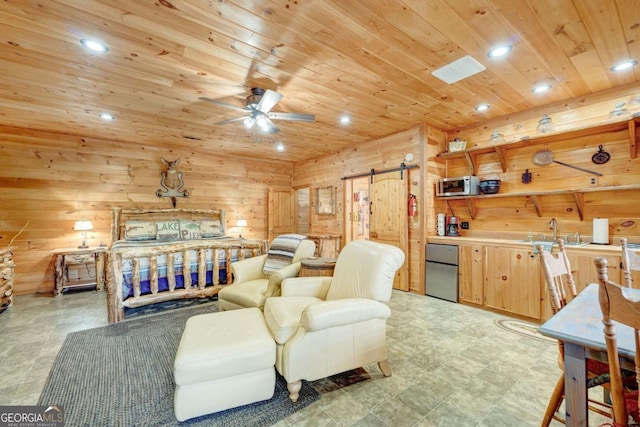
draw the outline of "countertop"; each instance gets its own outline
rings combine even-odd
[[[451,245],[470,244],[480,245],[484,244],[505,246],[517,248],[528,248],[532,247],[532,242],[516,239],[488,237],[472,237],[460,236],[456,237],[446,236],[427,236],[427,243],[447,244]],[[608,252],[619,254],[621,250],[619,243],[619,238],[613,238],[614,244],[605,245],[599,244],[590,244],[583,246],[579,246],[567,245],[565,249],[573,251],[588,253],[596,251],[605,253]],[[636,250],[634,247],[632,250]]]

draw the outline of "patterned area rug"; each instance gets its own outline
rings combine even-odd
[[[495,324],[501,328],[510,332],[515,333],[519,335],[524,336],[542,341],[548,343],[557,343],[557,340],[544,336],[538,332],[539,325],[522,321],[509,319],[498,319],[500,320],[495,320]]]
[[[177,348],[187,319],[194,315],[217,311],[217,304],[210,303],[159,314],[152,314],[99,328],[72,333],[68,335],[54,363],[37,405],[60,405],[64,406],[66,426],[176,426],[180,425],[209,426],[266,426],[274,424],[318,399],[320,395],[312,385],[304,382],[298,402],[293,403],[289,400],[285,380],[278,375],[274,397],[269,400],[248,405],[178,423],[173,414],[173,364]],[[319,386],[329,388],[338,386],[334,381],[324,381]],[[362,380],[362,372],[354,375]]]

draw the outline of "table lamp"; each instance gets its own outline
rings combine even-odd
[[[236,222],[236,226],[238,229],[239,234],[239,238],[242,238],[241,232],[242,234],[242,229],[248,225],[247,220],[243,219],[238,219]]]
[[[93,226],[91,221],[89,220],[79,220],[75,222],[74,226],[74,230],[77,231],[81,231],[82,233],[82,244],[77,248],[81,249],[85,249],[89,247],[86,244],[86,239],[87,231],[93,230]]]

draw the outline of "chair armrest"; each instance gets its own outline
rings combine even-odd
[[[231,269],[234,276],[234,283],[239,283],[263,278],[263,269],[267,255],[262,255],[253,257],[231,263]]]
[[[316,277],[303,277],[289,278],[284,280],[281,285],[281,295],[284,297],[297,297],[301,296],[318,298],[324,300],[325,298],[332,280],[332,277],[324,276],[318,276]]]
[[[284,279],[292,278],[296,277],[301,267],[301,262],[297,262],[282,268],[281,269],[271,273],[269,276],[269,281],[267,289],[265,292],[265,297],[268,298],[274,296],[279,296],[281,293],[281,284]]]
[[[373,319],[387,319],[391,314],[390,308],[386,305],[376,300],[365,298],[348,298],[348,299],[324,301],[308,306],[303,312],[301,318],[301,326],[308,331],[315,331],[340,326],[353,324]]]

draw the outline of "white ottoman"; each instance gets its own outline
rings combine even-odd
[[[174,400],[174,412],[177,420],[182,421],[199,416],[271,398],[275,389],[275,370],[276,346],[265,323],[262,313],[258,308],[242,309],[194,316],[188,319],[176,355],[174,365],[174,378],[176,385]]]

